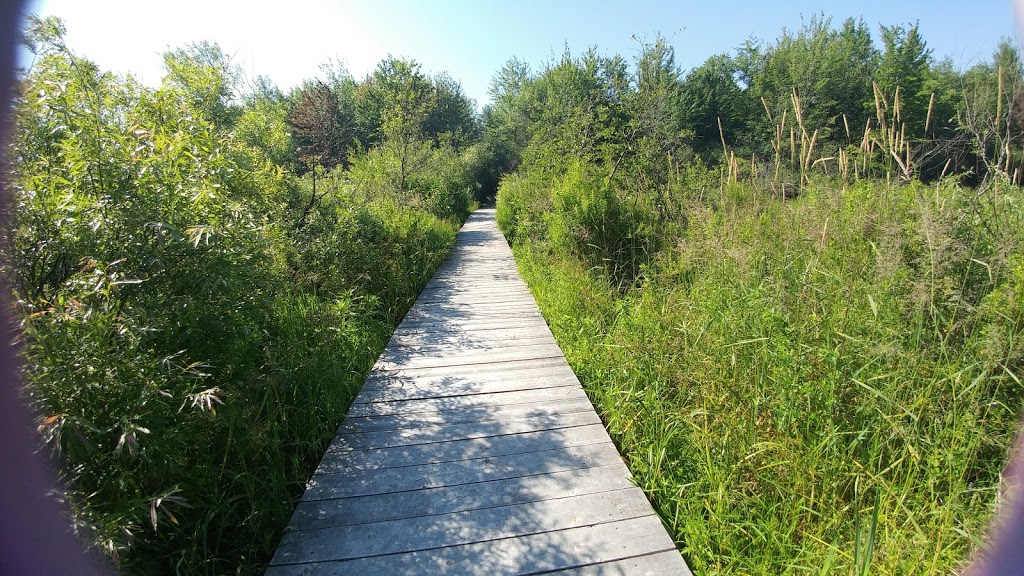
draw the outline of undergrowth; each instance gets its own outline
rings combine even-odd
[[[37,416],[43,452],[54,457],[62,484],[56,492],[69,506],[76,533],[103,552],[120,572],[135,574],[250,574],[262,572],[314,468],[387,338],[453,245],[455,234],[468,209],[474,180],[464,154],[452,147],[424,147],[419,169],[434,176],[413,191],[388,188],[391,160],[380,154],[364,154],[353,171],[308,169],[304,175],[248,142],[281,142],[288,153],[287,100],[271,95],[241,108],[224,85],[230,75],[217,49],[205,44],[165,56],[175,72],[156,90],[105,72],[66,49],[59,21],[37,21],[31,33],[38,42],[36,63],[19,82],[12,138],[5,155],[13,160],[9,174],[11,205],[4,215],[2,269],[12,291],[26,397]]]
[[[1024,227],[1021,188],[993,187],[980,191],[945,185],[815,182],[797,199],[784,199],[753,183],[728,184],[716,190],[682,184],[672,191],[681,209],[660,224],[622,222],[621,211],[593,219],[604,230],[636,231],[656,226],[658,249],[650,241],[627,279],[615,259],[630,254],[567,243],[565,237],[589,237],[586,223],[567,226],[593,189],[572,185],[572,171],[551,190],[526,185],[528,175],[510,177],[497,197],[503,230],[514,239],[517,261],[557,339],[643,488],[696,573],[707,574],[926,574],[954,572],[982,542],[991,516],[999,507],[1000,474],[1010,450],[1022,405],[1021,375],[1024,370]],[[571,192],[582,199],[541,209],[524,197],[557,198]]]

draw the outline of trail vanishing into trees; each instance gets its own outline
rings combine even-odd
[[[25,35],[36,60],[19,78],[8,154],[11,206],[5,217],[2,267],[11,287],[27,398],[38,420],[41,447],[56,461],[75,530],[125,574],[252,574],[266,567],[308,478],[389,337],[454,243],[456,231],[477,203],[497,195],[497,219],[551,330],[636,478],[696,574],[927,574],[957,571],[982,544],[1000,501],[1001,477],[1024,403],[1024,191],[1024,67],[1013,43],[999,42],[991,59],[963,71],[933,57],[917,26],[882,26],[875,37],[862,19],[835,24],[823,15],[769,42],[754,42],[683,71],[666,39],[645,42],[634,61],[593,50],[556,57],[536,69],[514,57],[493,77],[490,102],[480,113],[453,77],[425,74],[413,59],[388,57],[361,80],[336,63],[286,94],[266,78],[247,79],[215,43],[198,43],[164,53],[165,79],[158,88],[104,71],[66,46],[61,21],[33,19]]]

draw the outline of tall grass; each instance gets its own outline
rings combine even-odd
[[[551,242],[560,218],[512,208],[524,198],[520,178],[511,178],[498,196],[504,227],[515,238],[517,261],[559,342],[636,476],[697,573],[832,574],[929,574],[954,572],[982,541],[990,517],[999,505],[1000,475],[1021,413],[1024,364],[1024,221],[1021,188],[977,191],[946,183],[936,187],[859,182],[851,186],[817,178],[804,179],[805,191],[795,199],[782,198],[752,182],[727,183],[717,190],[696,178],[679,179],[671,193],[680,206],[679,216],[659,226],[659,249],[644,252],[637,276],[626,288],[603,262]]]

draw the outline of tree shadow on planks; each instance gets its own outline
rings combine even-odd
[[[394,333],[388,346],[379,358],[375,368],[380,371],[448,367],[448,371],[467,369],[475,365],[560,358],[562,354],[546,325],[540,317],[524,317],[528,312],[520,312],[518,318],[510,319],[496,317],[488,318],[472,317],[461,329],[421,331],[404,327]]]
[[[273,576],[308,574],[686,574],[685,565],[642,493],[632,485],[627,470],[517,274],[509,249],[488,215],[476,213],[460,233],[456,249],[421,294],[375,366],[309,484],[266,574]]]
[[[471,244],[477,232],[463,232],[456,250],[448,262],[425,289],[397,329],[377,365],[379,369],[410,368],[560,356],[560,352],[529,291],[519,278],[510,253],[502,238],[488,240],[501,244],[496,248],[484,250],[483,254],[499,253],[498,264],[485,266],[481,272],[480,262],[496,257],[473,257],[466,245]],[[494,234],[480,236],[482,242]]]
[[[358,403],[340,428],[297,509],[268,574],[531,574],[565,570],[580,574],[643,574],[647,562],[653,574],[664,574],[664,561],[679,556],[641,493],[630,482],[629,475],[587,399],[563,362],[527,363],[457,375],[433,375],[414,370],[371,376],[363,393],[378,400]],[[546,388],[542,378],[517,391],[514,384],[537,370],[549,371]],[[491,392],[496,385],[506,392]]]

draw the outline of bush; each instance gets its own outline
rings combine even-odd
[[[549,220],[549,239],[558,248],[565,249],[581,258],[589,265],[603,267],[617,287],[627,285],[636,279],[642,267],[653,258],[658,248],[657,223],[653,207],[638,198],[624,199],[583,165],[573,164],[554,189],[554,209]]]
[[[103,72],[68,52],[52,22],[33,71],[21,84],[12,146],[12,204],[2,269],[12,282],[21,323],[19,336],[28,396],[38,416],[45,445],[62,463],[63,497],[73,510],[76,529],[98,546],[126,573],[258,573],[269,559],[309,476],[392,330],[451,247],[465,205],[456,192],[468,188],[457,161],[430,186],[443,192],[431,207],[445,219],[388,195],[369,201],[338,174],[323,176],[313,197],[311,174],[299,180],[278,167],[288,134],[260,134],[261,130],[283,130],[283,123],[255,117],[259,108],[229,115],[230,103],[198,101],[176,84],[153,90]],[[246,122],[243,136],[213,122],[209,111]],[[193,79],[209,78],[214,68],[193,74],[185,66],[176,72]],[[273,155],[246,142],[273,142]]]
[[[1024,333],[1020,255],[1024,221],[1016,208],[1024,197],[1020,188],[982,194],[958,188],[861,183],[847,189],[818,184],[795,200],[782,200],[743,184],[716,200],[717,207],[696,200],[687,203],[685,234],[662,247],[641,283],[621,292],[609,287],[607,273],[566,249],[550,251],[519,244],[516,255],[555,335],[627,459],[635,477],[673,531],[695,571],[780,574],[793,566],[828,566],[839,573],[864,564],[881,574],[954,572],[985,533],[1024,400],[1021,340]],[[870,540],[875,553],[869,559],[862,553]]]

